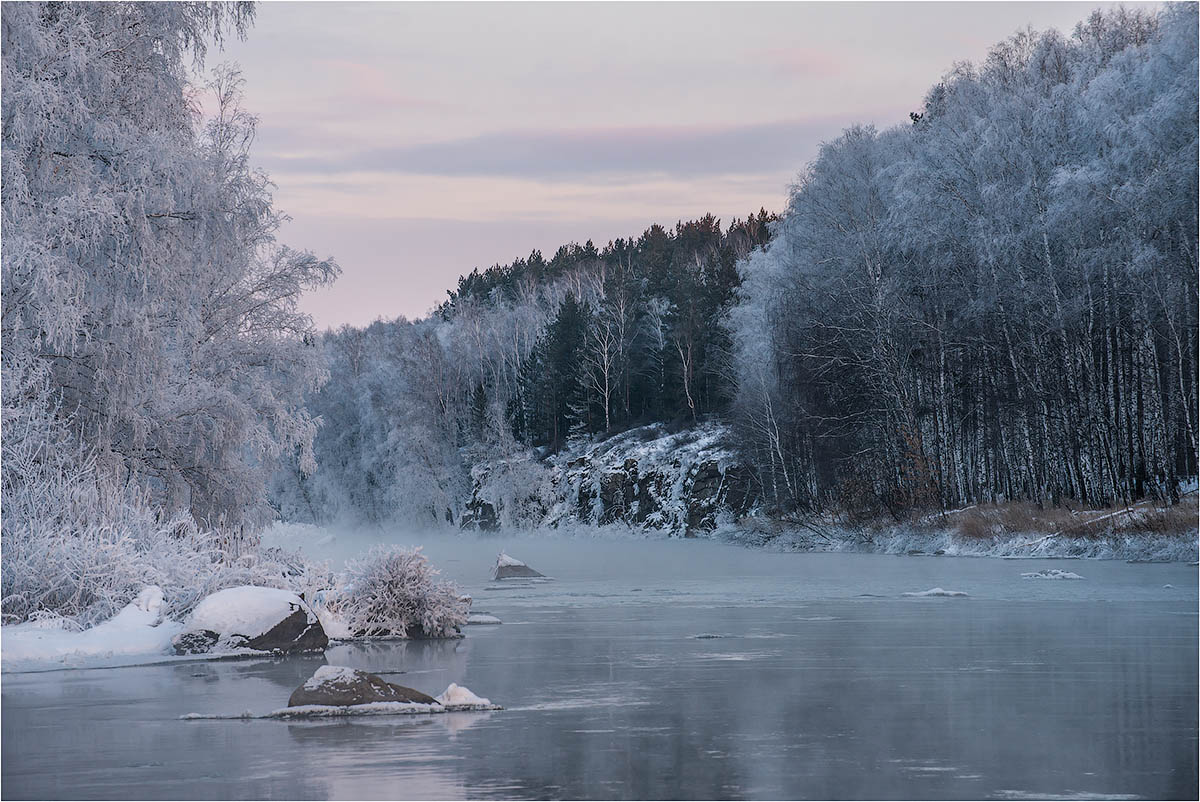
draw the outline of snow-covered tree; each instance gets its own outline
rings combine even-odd
[[[274,236],[283,217],[272,205],[269,180],[249,163],[255,120],[240,107],[240,77],[232,68],[220,68],[206,87],[188,83],[210,40],[245,30],[253,14],[249,5],[214,3],[27,3],[5,8],[3,15],[3,237],[3,326],[6,405],[21,403],[21,392],[7,381],[10,363],[33,355],[49,374],[55,411],[96,459],[97,470],[126,486],[142,488],[162,509],[188,511],[206,526],[233,527],[262,520],[265,482],[280,455],[296,452],[309,470],[314,425],[303,406],[303,394],[320,382],[325,367],[311,340],[311,321],[295,309],[299,294],[336,276],[336,264],[276,244]]]
[[[768,250],[744,262],[740,305],[730,316],[738,355],[738,415],[764,473],[764,487],[783,509],[795,505],[875,506],[891,510],[1018,498],[1052,503],[1066,497],[1104,505],[1148,496],[1175,501],[1179,476],[1196,474],[1197,16],[1195,4],[1174,4],[1155,14],[1139,11],[1096,12],[1069,37],[1025,30],[996,46],[980,66],[959,65],[931,90],[913,124],[881,133],[856,127],[826,145],[800,178]]]

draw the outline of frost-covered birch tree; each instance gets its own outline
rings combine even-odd
[[[911,124],[881,133],[854,127],[823,147],[817,159],[802,173],[767,251],[744,262],[740,305],[731,316],[739,358],[738,414],[779,506],[832,506],[893,512],[1013,498],[1052,503],[1069,498],[1092,504],[1125,503],[1148,496],[1174,502],[1180,477],[1196,474],[1197,16],[1195,4],[1175,4],[1155,14],[1139,11],[1096,12],[1070,36],[1024,30],[993,48],[982,65],[959,65],[932,89]]]

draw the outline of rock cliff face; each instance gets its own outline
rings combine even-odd
[[[717,514],[724,509],[737,516],[751,509],[756,499],[753,473],[732,453],[729,430],[721,424],[709,423],[674,434],[657,424],[624,432],[602,442],[585,444],[540,462],[531,457],[494,460],[474,466],[472,495],[462,522],[463,526],[490,530],[502,526],[557,526],[570,523],[605,524],[621,523],[648,530],[665,530],[677,536],[692,536],[715,527]]]

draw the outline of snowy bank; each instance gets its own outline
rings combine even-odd
[[[169,652],[172,638],[184,630],[181,623],[162,619],[163,593],[160,587],[152,586],[144,589],[136,599],[111,618],[87,630],[79,631],[70,619],[56,617],[39,619],[0,628],[0,659],[4,671],[25,671],[127,662],[128,658],[143,656],[161,656]]]
[[[808,527],[749,517],[737,523],[726,523],[711,534],[712,538],[740,545],[792,552],[853,552],[904,555],[1101,559],[1164,562],[1196,562],[1199,553],[1197,534],[1183,535],[1159,533],[1112,534],[1084,537],[1038,533],[966,537],[949,530],[922,531],[898,527],[880,532],[862,532],[831,525]]]

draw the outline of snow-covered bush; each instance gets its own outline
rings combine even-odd
[[[345,623],[354,636],[452,637],[465,625],[469,606],[453,583],[437,580],[438,571],[431,567],[419,547],[411,549],[394,546],[375,546],[364,558],[347,564],[343,586],[326,601],[326,608]]]

